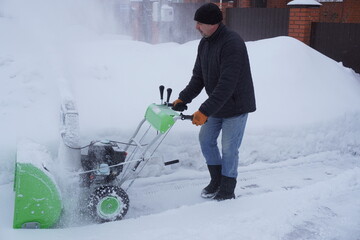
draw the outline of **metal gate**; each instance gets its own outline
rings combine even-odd
[[[313,48],[327,56],[337,61],[342,62],[344,66],[349,67],[353,69],[358,73],[360,73],[360,24],[356,23],[312,23],[312,27],[310,45]]]
[[[279,36],[288,36],[289,12],[289,8],[228,8],[226,14],[226,25],[233,30],[240,34],[244,41],[253,41],[261,39],[274,37]]]

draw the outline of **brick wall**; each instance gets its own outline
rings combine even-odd
[[[320,15],[320,22],[335,22],[340,23],[342,19],[342,15],[344,8],[344,3],[342,2],[322,2],[321,10]]]
[[[320,21],[323,22],[356,23],[360,23],[360,0],[343,0],[343,2],[321,2],[322,6],[320,8]],[[287,3],[292,0],[267,0],[267,8],[287,8]]]
[[[289,0],[267,0],[267,7],[270,8],[286,8],[287,6],[287,2],[288,4]]]
[[[360,23],[360,0],[344,0],[344,5],[343,18],[343,22],[348,23]]]
[[[239,8],[247,8],[251,7],[251,0],[234,0],[233,2],[233,6]]]
[[[297,8],[291,8],[290,10],[289,25],[289,31],[288,35],[297,39],[309,45],[310,43],[311,26],[311,22],[318,22],[320,18],[320,9],[318,8],[313,8],[309,7],[305,8],[299,8],[295,7]]]
[[[240,0],[239,3],[238,7],[239,6],[241,8],[247,8],[251,7],[251,0]]]
[[[320,21],[323,22],[347,23],[360,23],[360,1],[358,0],[345,0],[342,2],[321,2],[322,6],[321,5]]]

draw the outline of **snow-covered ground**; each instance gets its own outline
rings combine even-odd
[[[319,239],[360,240],[360,75],[319,53],[298,41],[288,37],[280,37],[247,43],[254,80],[258,110],[250,115],[243,143],[240,149],[240,166],[235,200],[220,202],[202,199],[199,194],[209,179],[197,139],[198,128],[185,121],[178,121],[157,151],[157,157],[143,170],[142,175],[129,190],[130,209],[124,220],[98,225],[88,225],[77,221],[77,216],[66,209],[59,229],[41,230],[12,230],[14,192],[12,191],[17,142],[25,138],[46,146],[56,163],[58,159],[59,133],[59,109],[61,100],[70,93],[76,101],[80,116],[81,145],[86,145],[92,139],[127,140],[144,114],[145,109],[150,103],[159,102],[158,86],[162,84],[173,89],[173,100],[190,79],[198,42],[194,41],[183,44],[169,43],[154,45],[133,41],[117,34],[108,8],[96,0],[59,1],[37,0],[0,0],[0,122],[0,240],[85,239],[97,240],[109,238],[136,239],[265,239]],[[206,97],[203,93],[189,107],[187,114],[192,114]],[[165,167],[162,160],[181,159],[179,164]]]

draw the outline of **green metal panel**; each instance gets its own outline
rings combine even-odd
[[[29,163],[16,163],[14,187],[15,195],[14,217],[13,226],[15,228],[51,228],[58,220],[61,213],[62,207],[60,195],[57,187],[51,178],[42,170]]]
[[[162,133],[165,133],[175,122],[174,117],[179,115],[180,114],[176,112],[171,109],[165,105],[161,105],[151,104],[147,109],[145,115],[146,120],[151,124],[154,128]]]

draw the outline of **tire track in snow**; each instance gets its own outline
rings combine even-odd
[[[273,163],[258,163],[247,166],[240,166],[237,181],[237,186],[235,192],[238,198],[249,198],[264,194],[275,192],[284,192],[298,190],[312,185],[322,181],[327,181],[335,177],[343,172],[356,166],[360,166],[357,156],[350,153],[346,154],[336,151],[331,152],[323,152],[281,162]],[[205,203],[212,200],[200,198],[200,192],[209,183],[209,176],[207,171],[200,171],[181,168],[170,174],[157,177],[152,177],[140,178],[135,181],[131,188],[127,190],[130,200],[130,208],[124,220],[155,214],[182,207]],[[64,223],[60,227],[64,228],[72,226],[86,225],[89,223],[77,221],[74,222]],[[127,181],[123,184],[127,187]],[[73,218],[78,219],[74,215]]]
[[[261,194],[265,194],[277,191],[290,191],[303,188],[314,184],[321,181],[326,181],[351,168],[355,165],[360,166],[359,160],[350,154],[345,154],[338,152],[321,152],[294,159],[276,163],[263,163],[240,167],[239,170],[238,183],[235,191],[238,197],[251,197]],[[128,192],[130,199],[130,209],[125,219],[133,218],[158,213],[188,205],[200,204],[211,200],[200,198],[200,191],[208,184],[209,180],[207,172],[193,172],[193,174],[200,174],[197,176],[189,175],[189,179],[182,177],[180,171],[167,176],[161,176],[155,181],[146,182],[146,179],[142,179],[135,182]]]

